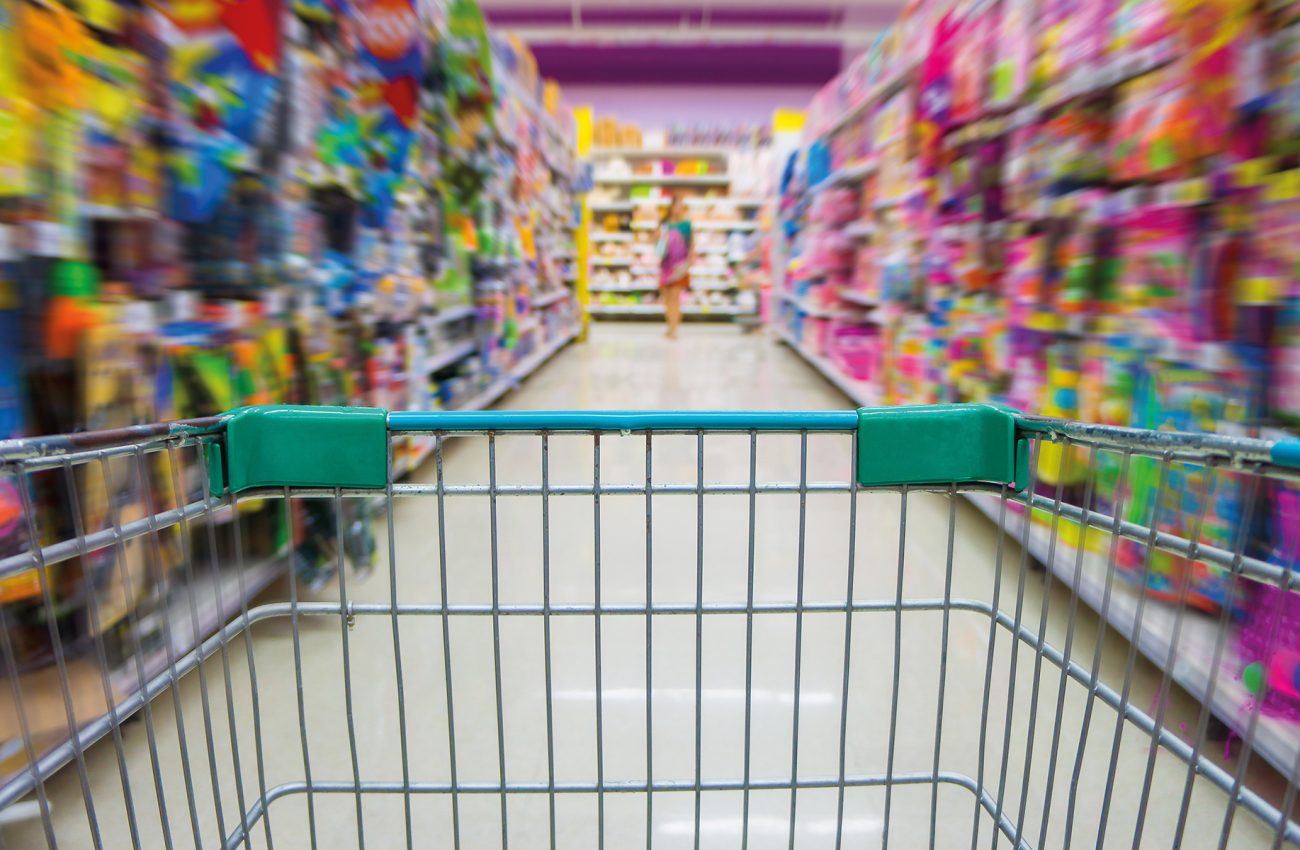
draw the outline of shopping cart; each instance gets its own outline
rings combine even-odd
[[[1258,550],[1261,520],[1297,481],[1298,443],[1106,428],[1033,418],[981,405],[806,413],[393,412],[334,408],[257,407],[202,421],[0,444],[5,490],[16,502],[0,576],[36,589],[27,606],[0,606],[7,742],[0,842],[13,847],[757,847],[1277,847],[1300,839],[1293,812],[1300,745],[1284,707],[1289,685],[1278,677],[1294,637],[1282,605],[1246,608],[1251,593],[1292,602],[1294,548],[1278,557]],[[307,503],[332,516],[334,576],[309,588],[298,562],[269,594],[249,604],[256,543],[272,554],[305,546]],[[381,567],[363,584],[347,566],[345,503],[380,506],[374,522]],[[394,444],[431,440],[434,464],[404,483],[391,483]],[[1220,722],[1240,736],[1233,754],[1211,739]],[[966,498],[1016,532],[996,535]],[[214,610],[235,612],[209,634],[202,621]],[[270,514],[279,532],[256,533],[253,521]],[[1266,645],[1242,643],[1252,624]]]

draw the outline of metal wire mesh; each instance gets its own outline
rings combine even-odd
[[[1027,496],[954,487],[864,491],[852,484],[858,447],[852,434],[823,432],[433,433],[433,462],[412,481],[389,485],[373,523],[383,564],[365,583],[349,567],[349,538],[372,491],[286,490],[209,498],[205,448],[222,437],[218,423],[3,447],[3,476],[22,496],[22,529],[0,561],[2,576],[37,582],[26,604],[0,606],[9,759],[0,803],[15,813],[0,835],[12,847],[772,847],[1279,847],[1300,837],[1292,820],[1300,746],[1283,702],[1243,688],[1245,598],[1267,592],[1290,602],[1295,552],[1259,552],[1255,542],[1280,476],[1249,447],[1161,441],[1125,433],[1041,426]],[[1291,647],[1282,614],[1255,626],[1266,656]],[[25,655],[36,627],[53,657]],[[85,620],[68,621],[69,599],[86,607]],[[1240,739],[1230,755],[1217,738],[1227,730]],[[263,575],[280,581],[250,604]],[[997,535],[975,507],[1013,531]]]

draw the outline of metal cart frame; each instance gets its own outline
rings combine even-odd
[[[1144,827],[1162,805],[1177,847],[1204,837],[1210,846],[1227,847],[1239,812],[1261,823],[1275,846],[1300,843],[1300,827],[1292,819],[1300,762],[1279,771],[1283,782],[1271,797],[1246,786],[1263,699],[1238,720],[1244,747],[1235,768],[1218,763],[1208,747],[1214,690],[1235,686],[1229,671],[1231,604],[1219,612],[1206,696],[1189,739],[1169,722],[1165,698],[1146,712],[1132,699],[1137,647],[1129,646],[1120,684],[1102,681],[1102,634],[1091,657],[1076,658],[1077,593],[1088,534],[1094,534],[1110,602],[1122,547],[1137,545],[1140,580],[1161,552],[1221,570],[1231,595],[1246,581],[1294,593],[1294,560],[1279,565],[1248,551],[1248,533],[1263,487],[1300,479],[1300,443],[1112,428],[1023,416],[985,404],[829,412],[571,412],[391,413],[374,409],[261,407],[210,419],[97,434],[0,442],[0,473],[20,496],[26,544],[0,560],[0,579],[36,571],[67,724],[65,740],[46,747],[31,730],[33,694],[20,682],[11,620],[0,605],[0,647],[10,683],[3,689],[21,729],[22,764],[0,790],[0,810],[33,794],[48,846],[113,846],[111,822],[125,818],[129,844],[149,847],[156,829],[169,847],[317,846],[322,797],[352,797],[357,847],[366,845],[372,798],[401,797],[405,847],[427,846],[419,822],[422,800],[450,801],[449,844],[472,847],[460,809],[472,798],[499,797],[500,845],[516,843],[510,803],[541,794],[548,802],[546,846],[557,848],[557,800],[595,798],[595,844],[606,846],[610,798],[633,796],[645,802],[645,847],[657,845],[655,803],[665,795],[693,796],[692,845],[701,847],[701,802],[712,795],[740,795],[739,840],[746,847],[757,794],[788,794],[788,847],[800,846],[798,801],[819,791],[835,794],[835,848],[845,847],[846,794],[883,792],[882,846],[935,846],[955,821],[970,825],[970,846],[1067,847],[1085,820],[1097,819],[1096,845],[1141,846]],[[55,568],[140,542],[156,554],[170,528],[184,537],[182,570],[191,582],[199,572],[188,551],[194,537],[216,538],[219,512],[233,514],[234,557],[242,561],[240,506],[269,499],[294,529],[296,501],[319,500],[341,514],[344,499],[380,499],[387,527],[388,600],[362,602],[349,595],[342,522],[337,522],[337,600],[305,599],[291,573],[288,600],[248,605],[189,652],[176,653],[168,630],[165,663],[151,676],[136,652],[130,688],[109,676],[103,633],[74,646],[56,624]],[[958,494],[983,494],[1003,521],[1013,511],[1035,516],[1054,553],[1070,527],[1080,535],[1064,644],[1049,643],[1047,601],[1036,628],[1026,607],[1029,520],[1019,553],[999,535],[990,599],[953,596]],[[630,618],[644,619],[644,771],[632,779],[607,776],[602,626]],[[581,781],[557,776],[551,629],[561,619],[588,621],[594,664],[594,761]],[[716,775],[702,759],[705,621],[744,619],[745,693],[734,715],[744,743],[738,775]],[[1174,470],[1194,469],[1211,482],[1228,475],[1244,496],[1241,531],[1228,547],[1203,537],[1211,490],[1196,495],[1187,535],[1125,517],[1131,467],[1139,458],[1155,465],[1155,505],[1161,505]],[[792,727],[786,776],[758,776],[753,759],[769,742],[754,738],[754,623],[769,617],[793,618]],[[545,775],[524,778],[508,759],[503,656],[523,649],[502,631],[508,619],[541,621],[544,641]],[[655,653],[664,620],[694,620],[694,771],[663,770],[664,744],[655,741]],[[986,620],[988,639],[979,709],[963,707],[978,729],[978,767],[969,772],[947,766],[950,620],[967,614]],[[409,704],[402,627],[424,617],[440,625],[447,771],[411,758],[413,729],[430,707]],[[842,617],[842,674],[837,731],[800,729],[806,619]],[[920,770],[904,731],[921,720],[899,704],[912,686],[902,670],[904,624],[928,613],[941,621],[932,751]],[[347,740],[312,738],[302,639],[307,620],[337,620]],[[696,597],[680,604],[655,601],[655,509],[667,498],[695,500]],[[747,590],[743,598],[706,599],[705,502],[727,496],[747,503]],[[624,539],[628,551],[644,552],[646,596],[638,603],[602,601],[601,508],[623,498],[643,504],[645,540]],[[448,504],[459,499],[488,500],[490,597],[469,602],[449,600]],[[393,504],[399,498],[427,501],[437,517],[438,600],[416,602],[399,590]],[[550,575],[560,546],[549,529],[558,498],[589,500],[594,534],[590,603],[554,602]],[[797,513],[797,580],[789,599],[755,598],[756,503],[784,497]],[[541,595],[524,602],[503,599],[499,505],[505,499],[537,500],[541,526]],[[252,635],[254,624],[288,621],[295,676],[297,739],[286,745],[267,724]],[[941,595],[906,594],[908,507],[930,492],[947,499],[946,557]],[[805,559],[810,501],[837,498],[848,518],[844,588],[832,598],[810,599],[805,588],[820,568]],[[493,712],[467,714],[454,696],[453,621],[491,621]],[[866,616],[893,618],[893,663],[879,663],[891,695],[887,714],[853,707],[854,626]],[[399,758],[377,779],[361,769],[375,731],[353,713],[359,680],[371,675],[392,682]],[[82,474],[91,469],[109,484],[128,470],[148,495],[164,467],[172,491],[134,519],[109,506],[102,528],[85,528]],[[1116,767],[1125,730],[1140,732],[1146,748],[1134,833],[1106,832],[1112,803],[1121,792]],[[898,508],[897,552],[864,566],[858,533],[860,499],[883,492]],[[1103,716],[1113,720],[1106,787],[1095,812],[1076,796],[1090,732],[1105,739]],[[392,440],[416,435],[434,440],[435,481],[392,482]],[[348,636],[361,620],[391,623],[391,664],[357,666]],[[500,440],[533,438],[541,475],[534,481],[502,483],[497,457]],[[747,446],[748,478],[715,482],[706,476],[707,444],[724,435]],[[87,716],[73,703],[68,670],[79,654],[96,660],[106,710]],[[556,482],[549,465],[554,441],[590,439],[591,480]],[[601,455],[615,441],[633,441],[644,450],[644,481],[602,481]],[[486,450],[487,480],[458,483],[444,475],[446,447],[466,441]],[[474,779],[456,748],[475,725],[495,741],[495,780]],[[656,448],[671,439],[694,441],[694,476],[658,481]],[[810,776],[800,764],[800,743],[819,733],[838,736],[838,770]],[[123,725],[141,713],[154,793],[139,787]],[[41,479],[61,479],[71,516],[56,529],[32,497]],[[760,479],[758,446],[780,435],[798,474]],[[1033,664],[1026,753],[1013,756],[1014,714],[1024,697],[1016,666]],[[838,439],[841,476],[810,479],[810,440]],[[859,772],[850,739],[879,723],[886,742],[883,761]],[[1048,445],[1057,464],[1083,469],[1081,505],[1069,504],[1065,480],[1042,485]],[[1187,825],[1194,794],[1219,800],[1218,833],[1193,835]],[[308,831],[273,829],[273,802],[302,796]],[[928,823],[898,822],[897,795],[916,788],[929,790]],[[1160,691],[1172,683],[1184,624],[1193,616],[1180,604]],[[893,592],[864,598],[862,571],[870,566],[894,575]],[[285,745],[301,762],[290,779],[276,779],[267,750]],[[1030,794],[1037,737],[1049,742],[1045,787]],[[1178,760],[1182,785],[1155,788],[1159,755]],[[184,803],[165,787],[178,781],[159,750],[175,735]],[[321,767],[325,747],[346,751],[350,775],[333,775]],[[957,816],[939,794],[946,786],[970,791],[973,806]],[[198,683],[202,723],[182,709],[181,685]],[[50,806],[51,787],[61,782],[76,790],[74,811]],[[1114,514],[1097,510],[1102,468],[1110,469]],[[1016,593],[1009,604],[1002,574],[1004,558],[1019,559]],[[88,764],[94,747],[111,749],[115,771],[97,772]],[[1081,700],[1083,721],[1076,731],[1065,709],[1067,689]],[[1050,737],[1037,718],[1056,690]],[[199,635],[198,612],[190,595],[188,628]],[[1044,663],[1059,672],[1040,688]]]

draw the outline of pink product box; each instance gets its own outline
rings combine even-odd
[[[880,371],[883,353],[883,344],[877,327],[870,325],[846,325],[834,324],[828,332],[827,345],[827,357],[847,375],[859,381],[874,381]]]
[[[858,214],[858,199],[855,193],[846,189],[834,189],[820,192],[809,211],[810,219],[815,222],[836,225],[846,223],[855,219]]]

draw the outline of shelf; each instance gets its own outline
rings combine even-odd
[[[455,346],[448,350],[430,355],[425,362],[424,369],[426,374],[438,371],[462,360],[474,353],[478,350],[477,341],[472,339]]]
[[[851,239],[867,239],[872,237],[875,232],[875,225],[869,222],[859,221],[855,221],[844,227],[841,231],[843,235]]]
[[[704,231],[722,231],[726,232],[735,231],[752,231],[758,229],[758,223],[754,221],[737,221],[735,222],[705,222],[693,223],[692,227],[697,230]]]
[[[822,137],[833,135],[849,124],[858,119],[871,107],[896,93],[904,87],[919,67],[919,63],[915,63],[902,69],[893,77],[878,84],[862,99],[837,118],[824,130],[818,131],[816,135]]]
[[[1117,575],[1111,582],[1112,589],[1106,620],[1122,637],[1136,644],[1141,653],[1161,670],[1168,661],[1177,614],[1174,606],[1148,598],[1144,603],[1139,630],[1137,620],[1138,590]],[[1218,637],[1218,618],[1185,608],[1173,667],[1169,676],[1201,703],[1208,691],[1215,644]],[[1255,733],[1254,750],[1292,782],[1300,780],[1295,770],[1300,750],[1300,739],[1294,723],[1260,714]],[[1211,711],[1243,737],[1251,714],[1250,706],[1254,697],[1246,691],[1236,675],[1232,651],[1225,651],[1216,679]],[[1055,557],[1050,559],[1051,527],[1030,523],[1028,551],[1066,585],[1074,588],[1076,551],[1058,536]],[[1077,583],[1079,599],[1100,614],[1108,569],[1106,555],[1086,551]],[[1000,507],[998,498],[987,494],[965,493],[969,502],[996,523]],[[1024,540],[1025,516],[1006,512],[1004,531],[1017,542]]]
[[[782,301],[793,305],[798,311],[814,318],[841,319],[848,321],[857,320],[857,316],[851,315],[838,311],[811,305],[803,301],[789,292],[780,292],[777,297]],[[859,320],[858,324],[871,324],[868,322]]]
[[[591,241],[596,242],[628,242],[632,241],[632,235],[629,233],[615,232],[593,232],[591,235]]]
[[[635,175],[633,176],[597,176],[593,178],[593,183],[600,185],[617,186],[636,186],[640,185],[702,187],[722,187],[730,184],[731,178],[724,175]]]
[[[563,300],[567,300],[570,296],[570,292],[566,290],[557,290],[540,296],[531,302],[533,308],[537,309],[544,308]]]
[[[472,305],[464,305],[449,308],[442,310],[433,317],[432,324],[436,326],[461,320],[474,316],[478,309]]]
[[[650,291],[656,291],[661,287],[655,282],[654,284],[647,284],[627,286],[589,286],[588,291],[594,293],[630,293]]]
[[[558,339],[523,359],[509,372],[455,410],[469,411],[480,410],[495,402],[532,373],[577,336],[577,329],[571,329],[560,335]]]
[[[739,149],[716,147],[671,147],[649,148],[615,147],[593,147],[590,152],[591,158],[605,157],[673,159],[678,158],[725,158],[735,153],[740,153]]]
[[[661,304],[647,304],[645,305],[592,305],[589,309],[589,313],[594,316],[656,316],[663,315],[664,309]],[[708,307],[694,306],[683,306],[682,311],[683,316],[707,316],[730,317],[742,314],[747,311],[735,306],[712,306]]]
[[[597,267],[623,267],[632,265],[632,258],[592,258],[591,265]]]
[[[879,306],[879,300],[872,296],[847,288],[840,288],[837,294],[839,299],[843,301],[867,308],[874,308]]]
[[[593,213],[598,212],[629,212],[633,211],[636,205],[631,202],[591,202],[588,207]]]
[[[159,215],[156,211],[138,206],[120,206],[85,202],[78,205],[79,214],[89,219],[123,221],[150,221],[159,219]]]
[[[505,74],[497,76],[497,80],[507,92],[516,98],[534,117],[547,131],[556,143],[566,148],[570,143],[565,137],[554,116],[547,112],[544,107],[535,96],[526,91],[520,83],[512,76]]]
[[[712,268],[704,266],[691,266],[689,272],[693,276],[718,277],[727,276],[731,276],[731,271],[728,267],[716,268]]]
[[[633,230],[651,231],[658,230],[660,226],[658,223],[642,222],[632,222],[629,227]]]
[[[195,564],[194,579],[167,599],[164,609],[149,617],[169,624],[171,660],[177,664],[205,639],[242,612],[247,605],[285,572],[289,563],[288,553],[283,551],[269,557],[247,563],[241,571],[231,564],[215,571]],[[140,656],[143,678],[132,657],[123,659],[119,667],[107,673],[115,704],[120,708],[139,696],[142,685],[167,672],[169,665],[167,644],[159,643],[157,648]],[[74,712],[82,719],[108,715],[99,668],[86,663],[85,657],[68,657],[67,666],[74,701],[80,701],[82,694],[91,695],[85,705],[74,704]],[[54,732],[41,733],[34,744],[38,759],[49,758],[52,749],[69,742],[66,721],[61,721]],[[22,755],[10,762],[16,771],[0,773],[0,793],[7,794],[14,784],[31,782],[26,760]],[[95,740],[94,724],[88,724],[78,733],[82,745],[88,747]],[[30,698],[37,687],[23,685]],[[61,718],[65,717],[61,704],[56,713]],[[56,667],[45,668],[53,673]]]
[[[877,211],[884,211],[911,202],[922,191],[918,189],[912,189],[903,195],[893,198],[888,198],[876,201],[872,204],[872,208]]]
[[[873,161],[868,161],[844,167],[832,173],[822,181],[809,188],[810,194],[814,194],[836,186],[848,186],[862,181],[877,170],[877,164]]]
[[[807,351],[783,328],[773,325],[773,331],[777,338],[789,347],[860,407],[878,406],[881,402],[879,391],[872,385],[852,378],[842,372],[833,364],[825,358]]]
[[[683,202],[688,206],[728,206],[740,208],[756,208],[763,204],[763,199],[749,198],[719,197],[715,198],[688,198]]]

